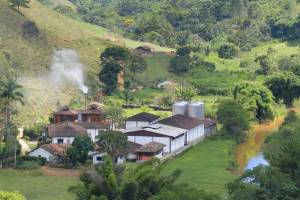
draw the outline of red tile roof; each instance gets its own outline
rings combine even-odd
[[[52,154],[57,155],[63,157],[65,156],[66,148],[67,150],[68,145],[54,144],[46,144],[39,147],[42,148]]]

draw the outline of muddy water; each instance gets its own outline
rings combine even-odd
[[[246,142],[237,146],[236,151],[235,159],[238,164],[239,164],[239,168],[238,172],[240,173],[244,171],[244,169],[250,169],[260,164],[267,164],[262,155],[261,150],[263,144],[267,136],[269,135],[278,129],[282,124],[284,120],[284,116],[283,116],[276,118],[273,122],[261,124],[254,125],[251,129],[249,133],[249,136]],[[298,105],[298,106],[290,110],[293,110],[297,112],[300,112],[300,105]]]
[[[249,136],[246,142],[241,144],[237,146],[236,151],[236,158],[235,156],[236,161],[239,165],[239,172],[242,172],[245,167],[247,166],[248,162],[248,161],[257,156],[257,155],[261,150],[261,148],[267,136],[271,134],[272,132],[277,130],[283,122],[284,121],[284,117],[278,117],[277,119],[272,122],[263,124],[258,124],[252,127],[252,128],[249,133]]]

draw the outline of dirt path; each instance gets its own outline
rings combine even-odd
[[[18,128],[19,133],[18,134],[17,138],[21,146],[21,151],[22,155],[24,155],[28,152],[32,151],[31,150],[27,143],[22,139],[23,135],[23,130],[22,128]]]
[[[43,166],[41,169],[41,170],[43,174],[44,175],[48,176],[52,176],[69,177],[79,177],[81,172],[80,170],[72,169],[52,168],[54,167]]]

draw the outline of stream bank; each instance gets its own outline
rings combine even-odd
[[[235,152],[235,160],[236,162],[239,166],[237,171],[238,173],[242,173],[245,169],[251,169],[261,164],[267,164],[266,160],[263,158],[262,147],[267,136],[268,136],[278,129],[282,124],[284,121],[285,116],[279,116],[272,122],[264,123],[255,125],[250,129],[248,138],[247,138],[246,142],[243,143],[237,146]],[[289,111],[293,110],[298,113],[300,112],[300,105],[298,104],[297,106],[288,110]]]

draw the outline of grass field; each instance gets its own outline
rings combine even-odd
[[[229,162],[233,160],[234,155],[230,155],[233,148],[234,142],[230,140],[220,139],[208,139],[201,142],[186,152],[176,157],[176,159],[167,162],[163,169],[163,173],[169,174],[176,169],[180,169],[183,170],[183,174],[178,178],[178,183],[187,183],[206,190],[210,192],[215,192],[225,194],[225,185],[233,180],[234,180],[235,176],[231,172],[225,169],[229,166]]]
[[[38,171],[26,171],[6,170],[2,169],[0,172],[0,190],[9,191],[18,191],[24,195],[28,200],[74,200],[74,196],[67,191],[69,187],[77,183],[77,179],[72,177],[56,177],[44,176]]]

